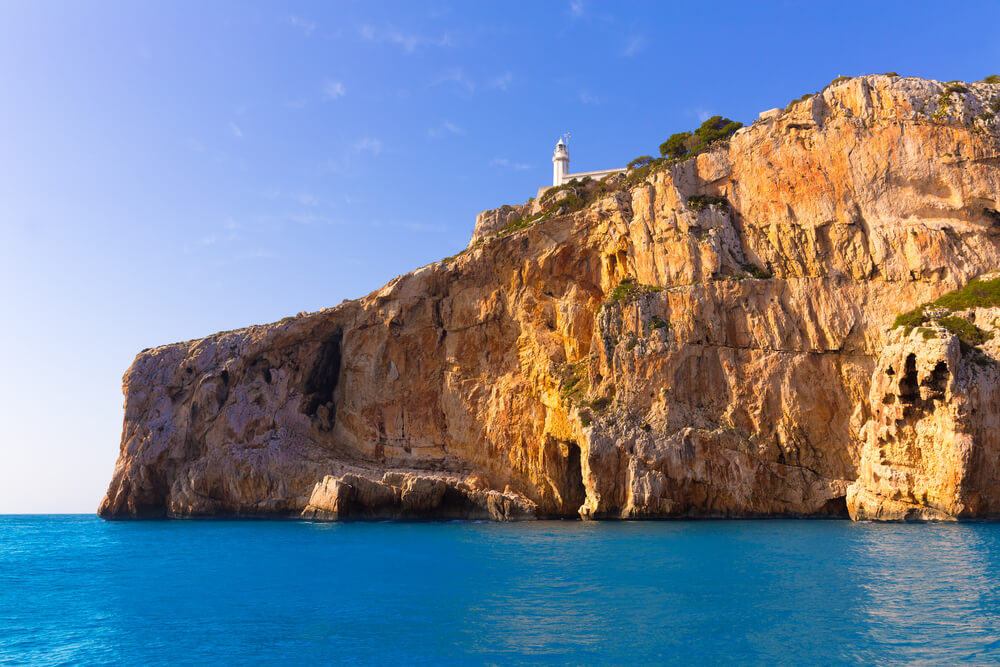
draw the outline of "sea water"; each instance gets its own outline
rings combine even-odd
[[[342,662],[371,664],[566,663],[576,664],[705,663],[983,663],[1000,660],[1000,524],[893,525],[828,521],[532,522],[518,523],[318,523],[271,521],[195,521],[105,522],[91,516],[0,516],[0,664],[324,664]]]

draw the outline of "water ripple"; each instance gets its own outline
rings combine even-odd
[[[852,664],[987,663],[1000,660],[1000,524],[887,525],[826,521],[766,521],[630,523],[545,522],[512,524],[457,522],[409,524],[330,524],[210,521],[107,523],[88,516],[17,517],[0,517],[0,664],[252,664],[331,662],[432,664],[549,662],[638,664],[651,662]]]

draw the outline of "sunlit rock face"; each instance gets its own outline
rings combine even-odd
[[[989,109],[1000,106],[1000,86],[980,83],[944,96],[944,84],[912,78],[871,76],[840,82],[749,127],[694,158],[655,168],[646,180],[614,177],[580,208],[569,197],[538,221],[539,202],[482,214],[467,252],[397,278],[372,295],[309,315],[143,351],[124,376],[125,416],[120,457],[99,513],[104,517],[227,515],[269,515],[318,518],[642,518],[722,516],[848,516],[879,519],[945,519],[996,515],[996,375],[991,361],[971,361],[951,337],[918,341],[890,328],[895,316],[1000,266],[1000,130]],[[897,383],[913,354],[919,397]]]
[[[1000,338],[1000,308],[978,308],[962,314],[993,338],[979,346],[970,346],[942,327],[924,327],[908,333],[897,329],[879,357],[868,394],[872,416],[861,432],[863,444],[858,478],[848,489],[848,504],[852,518],[879,520],[951,520],[965,518],[995,518],[1000,516]]]

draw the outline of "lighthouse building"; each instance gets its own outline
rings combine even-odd
[[[553,165],[553,186],[558,186],[566,183],[574,179],[583,179],[588,177],[598,179],[613,174],[624,173],[628,170],[625,168],[573,173],[569,173],[569,156],[565,134],[564,137],[559,139],[554,150],[552,159]]]

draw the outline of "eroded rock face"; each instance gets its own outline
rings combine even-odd
[[[643,518],[697,516],[825,515],[862,517],[899,518],[888,503],[904,499],[918,509],[903,518],[992,515],[995,501],[984,489],[997,480],[985,425],[998,414],[991,394],[973,399],[975,383],[959,385],[953,374],[968,367],[945,339],[913,353],[921,397],[901,427],[886,397],[885,368],[906,372],[905,341],[888,337],[894,316],[1000,266],[1000,153],[998,132],[986,112],[1000,97],[1000,85],[976,84],[941,103],[941,83],[873,75],[849,80],[739,131],[726,145],[654,173],[643,183],[613,191],[575,213],[549,217],[511,234],[502,229],[531,205],[482,213],[469,251],[406,275],[362,299],[313,314],[141,352],[124,377],[125,417],[121,454],[100,512],[105,517],[220,514],[376,518],[431,516]],[[942,460],[908,481],[890,481],[917,449]],[[725,198],[729,205],[689,206],[692,195]],[[939,359],[949,367],[942,398],[935,378]],[[961,415],[974,402],[981,428]],[[938,445],[931,432],[954,435],[954,443]]]
[[[863,446],[858,480],[849,487],[847,499],[852,518],[876,520],[952,520],[964,518],[988,518],[1000,516],[1000,366],[995,343],[982,349],[962,344],[958,337],[937,326],[907,333],[898,328],[880,357],[872,379],[869,399],[873,417],[862,429]],[[980,309],[978,320],[993,333],[1000,309]]]
[[[477,215],[473,233],[469,243],[470,248],[500,231],[509,223],[529,210],[530,206],[508,206],[487,210]]]
[[[302,518],[326,520],[377,519],[477,519],[510,520],[533,519],[536,515],[538,507],[518,495],[486,489],[478,489],[459,479],[439,476],[423,476],[410,473],[385,473],[380,481],[349,473],[340,478],[326,476],[314,489],[308,504],[302,513]]]

